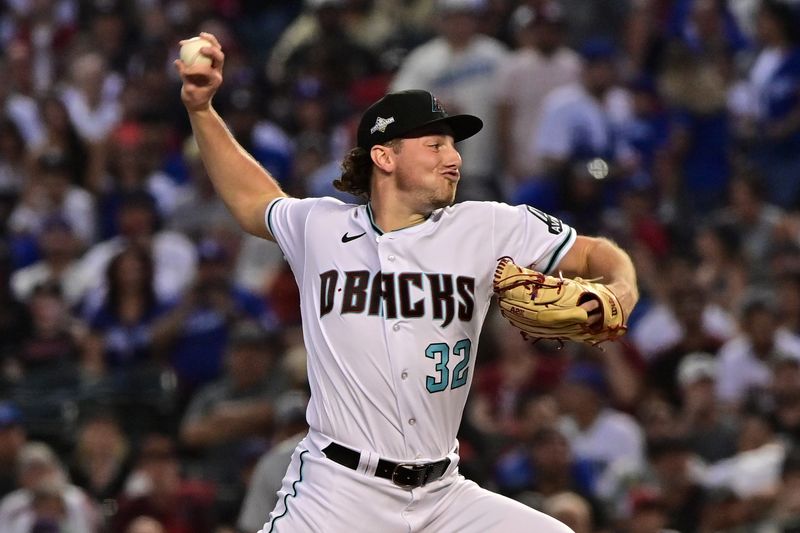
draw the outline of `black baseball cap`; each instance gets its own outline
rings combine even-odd
[[[483,123],[481,119],[475,116],[466,114],[448,115],[441,103],[429,91],[419,90],[406,90],[387,94],[368,108],[361,117],[357,133],[357,143],[359,147],[369,150],[372,146],[385,143],[393,139],[400,138],[420,128],[436,124],[445,124],[452,130],[455,143],[475,135],[482,129]]]

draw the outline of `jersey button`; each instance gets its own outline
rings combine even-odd
[[[392,328],[394,331],[398,331],[400,328],[399,324],[394,324],[392,327]]]
[[[389,255],[388,258],[389,261],[395,261],[396,258],[395,255]]]
[[[404,371],[401,374],[401,378],[402,380],[406,380],[408,376],[408,372]]]
[[[408,420],[408,423],[411,425],[415,425],[416,421],[416,419],[414,418],[412,418]]]

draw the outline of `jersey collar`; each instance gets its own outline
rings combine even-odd
[[[370,224],[373,230],[379,235],[383,235],[384,233],[378,226],[375,222],[370,202],[367,202],[366,206],[366,210]]]
[[[366,206],[366,210],[369,222],[372,228],[379,236],[384,235],[385,232],[378,226],[374,219],[373,211],[371,207],[371,203],[367,201]],[[430,220],[432,216],[437,210],[428,214],[428,215],[423,222],[402,228],[397,229],[389,233],[394,233],[407,230],[414,228],[420,227]]]

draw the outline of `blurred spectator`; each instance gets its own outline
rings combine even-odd
[[[8,10],[13,14],[11,23],[6,25],[3,37],[15,44],[28,49],[27,65],[30,89],[33,94],[40,95],[58,82],[57,76],[61,74],[59,57],[57,51],[65,48],[73,42],[77,28],[77,15],[75,2],[69,0],[39,1],[8,1]]]
[[[697,229],[694,247],[698,255],[699,262],[695,270],[697,282],[711,304],[730,313],[735,312],[739,307],[747,287],[748,279],[747,266],[743,255],[741,234],[733,225],[720,221],[710,221]]]
[[[108,63],[110,69],[120,73],[124,72],[128,52],[125,46],[133,44],[129,42],[130,30],[127,26],[129,18],[125,16],[124,3],[113,1],[95,1],[84,7],[81,14],[86,25],[85,42],[81,44],[87,48],[96,49]]]
[[[716,400],[715,390],[717,375],[717,363],[712,354],[700,352],[686,354],[677,369],[677,382],[680,388],[681,409],[677,433],[685,435],[689,449],[708,463],[713,463],[735,454],[738,429],[735,416],[722,411]],[[673,426],[672,431],[677,430]]]
[[[746,169],[736,174],[731,181],[729,192],[730,198],[727,206],[713,215],[717,222],[728,226],[738,233],[741,244],[741,249],[750,283],[763,283],[769,280],[770,272],[767,258],[776,230],[781,222],[783,211],[766,200],[767,192],[766,184],[756,175]]]
[[[474,388],[470,401],[468,416],[477,429],[485,434],[484,439],[503,438],[501,439],[515,438],[518,434],[518,425],[521,421],[520,416],[520,407],[527,397],[536,392],[541,392],[541,383],[537,383],[537,372],[543,364],[548,364],[543,359],[551,354],[533,348],[516,334],[504,340],[506,348],[501,350],[496,359],[479,368],[476,372]]]
[[[676,408],[666,400],[654,395],[643,397],[634,414],[640,423],[644,436],[644,441],[648,442],[674,436],[677,430],[678,421]],[[639,467],[642,465],[635,465],[634,466]]]
[[[45,154],[55,153],[68,155],[69,174],[71,183],[82,187],[92,192],[96,192],[96,187],[90,176],[90,167],[89,163],[90,153],[89,147],[79,136],[71,121],[65,105],[55,93],[49,93],[40,100],[39,107],[44,129],[44,137],[42,143],[34,148],[33,157],[39,157]]]
[[[46,220],[53,216],[59,216],[68,222],[84,247],[90,244],[95,236],[94,198],[85,190],[71,182],[69,155],[55,152],[41,155],[36,162],[33,175],[16,209],[12,212],[9,222],[9,229],[19,234],[37,235],[41,230]]]
[[[557,428],[543,428],[535,433],[528,442],[518,449],[506,454],[499,459],[495,467],[494,478],[499,492],[537,508],[543,508],[545,499],[566,491],[572,491],[581,496],[590,506],[592,510],[590,518],[600,526],[604,521],[601,504],[595,497],[596,472],[593,465],[589,460],[576,457],[563,434]]]
[[[569,14],[569,42],[574,44],[584,42],[591,38],[599,38],[610,39],[621,35],[622,31],[628,20],[628,16],[632,8],[636,7],[636,3],[628,0],[607,0],[597,3],[593,2],[588,4],[580,0],[562,0],[565,12]],[[526,0],[530,3],[535,3],[536,0]],[[597,20],[602,20],[604,24],[598,24]]]
[[[703,511],[703,517],[700,531],[749,531],[748,527],[749,517],[752,513],[747,502],[739,497],[731,490],[727,488],[713,488],[707,491],[706,504]]]
[[[69,483],[62,465],[51,448],[41,442],[32,442],[25,445],[19,453],[18,462],[19,488],[6,496],[0,502],[0,531],[11,533],[28,533],[40,523],[49,521],[59,525],[57,531],[77,531],[89,533],[98,533],[100,524],[97,511],[88,497],[81,489]]]
[[[120,500],[118,512],[111,521],[110,531],[124,531],[134,522],[142,516],[151,517],[163,526],[164,533],[213,533],[215,520],[212,511],[212,505],[215,495],[214,487],[199,481],[190,481],[182,477],[180,470],[180,463],[172,438],[159,434],[151,434],[144,438],[139,448],[139,453],[135,466],[124,495]]]
[[[385,40],[391,32],[391,27],[381,33],[366,25],[357,29],[352,26],[350,22],[353,18],[362,18],[346,5],[353,0],[314,0],[311,12],[313,26],[309,35],[290,50],[283,65],[284,71],[281,81],[291,87],[307,82],[320,83],[323,88],[332,92],[332,97],[328,102],[333,112],[340,111],[346,104],[346,98],[356,83],[381,73],[376,54],[381,45],[373,49],[365,45],[363,36],[372,35]],[[276,63],[271,60],[267,74],[274,74]],[[279,53],[282,43],[278,43],[275,53]]]
[[[741,333],[723,345],[718,353],[717,395],[728,407],[742,405],[748,394],[754,394],[768,386],[772,376],[772,365],[782,358],[800,359],[800,339],[780,326],[779,318],[774,300],[770,295],[755,293],[746,300],[742,307],[740,322]]]
[[[620,135],[631,148],[635,152],[639,167],[635,180],[640,187],[648,187],[660,182],[663,176],[670,132],[669,118],[657,86],[657,82],[648,74],[642,74],[627,83],[627,88],[630,92],[631,98],[631,116],[621,126]]]
[[[356,135],[358,115],[352,112],[344,121],[332,126],[328,135],[310,132],[298,136],[295,148],[295,158],[296,164],[293,170],[293,187],[302,190],[306,195],[315,197],[330,196],[337,198],[346,203],[363,203],[364,199],[336,189],[332,183],[341,176],[341,161],[344,156],[356,142]],[[384,92],[385,86],[379,90],[381,96]]]
[[[133,435],[150,430],[157,425],[160,417],[168,415],[174,396],[174,383],[165,379],[165,365],[157,357],[152,346],[153,327],[156,320],[166,309],[154,291],[153,262],[147,251],[133,246],[119,253],[109,264],[106,272],[107,294],[97,307],[87,314],[90,332],[84,348],[82,361],[84,390],[81,401],[88,405],[99,402],[120,411],[120,416],[127,432]]]
[[[85,418],[77,430],[76,441],[70,471],[74,483],[82,488],[102,506],[107,518],[113,513],[115,500],[122,491],[131,467],[129,442],[120,424],[111,413],[99,413]]]
[[[608,382],[602,367],[589,362],[575,362],[568,371],[558,397],[563,409],[564,416],[561,421],[561,427],[569,442],[575,456],[592,462],[596,476],[601,477],[614,462],[621,459],[635,463],[641,461],[644,455],[642,430],[630,416],[605,405],[608,392]]]
[[[305,0],[305,12],[295,19],[280,37],[273,50],[267,65],[267,77],[274,83],[285,81],[294,82],[299,77],[290,64],[312,66],[313,51],[320,52],[322,43],[337,43],[338,64],[342,65],[343,60],[347,62],[343,69],[344,80],[352,81],[352,69],[374,65],[374,55],[381,51],[392,36],[402,28],[401,21],[387,16],[385,7],[379,2],[366,3],[355,0]],[[333,66],[332,56],[321,62]],[[405,5],[402,9],[412,7]],[[424,3],[417,0],[416,4]]]
[[[25,182],[29,179],[29,167],[27,158],[28,152],[23,138],[17,125],[3,114],[0,120],[0,195],[15,197],[24,189]]]
[[[617,85],[617,70],[618,52],[611,41],[594,39],[583,44],[579,51],[585,64],[581,78],[578,82],[557,88],[546,97],[543,106],[540,125],[537,130],[534,145],[537,156],[541,158],[545,175],[557,177],[563,173],[570,160],[579,162],[601,157],[611,164],[631,163],[625,159],[632,155],[625,146],[620,146],[612,128],[629,118],[631,109],[629,93]]]
[[[605,211],[603,215],[601,233],[612,239],[629,252],[636,266],[641,284],[646,288],[650,279],[657,277],[652,273],[662,261],[668,258],[672,250],[673,240],[668,228],[657,214],[657,201],[653,190],[636,184],[631,184],[620,191],[619,206]],[[651,299],[652,295],[644,291],[643,297],[638,304],[628,322],[629,328],[636,328],[639,318],[644,315],[652,303]]]
[[[242,321],[252,321],[267,329],[272,329],[275,324],[270,311],[261,297],[234,284],[231,279],[231,255],[220,243],[210,240],[205,240],[198,245],[198,268],[191,289],[158,320],[153,333],[153,342],[168,355],[169,362],[177,375],[182,394],[188,396],[199,388],[220,377],[223,365],[224,354],[232,330]]]
[[[167,221],[168,229],[188,235],[194,242],[199,242],[203,236],[213,233],[223,233],[232,237],[239,234],[238,226],[230,213],[220,198],[216,193],[200,158],[199,148],[193,137],[188,137],[183,144],[183,158],[187,167],[189,182],[187,194],[172,214]]]
[[[626,533],[682,533],[674,530],[666,529],[669,518],[668,511],[661,496],[656,489],[644,488],[634,493],[631,497],[631,515],[626,525],[622,530]]]
[[[2,106],[5,115],[14,122],[25,140],[28,149],[38,146],[42,141],[44,134],[43,127],[36,100],[30,45],[17,40],[9,43],[4,49],[5,68],[7,73],[5,86],[2,92],[3,99]]]
[[[558,519],[568,526],[576,533],[591,533],[596,530],[589,505],[581,496],[572,492],[561,492],[548,497],[544,502],[544,512]]]
[[[432,33],[435,20],[436,6],[436,0],[409,0],[399,3],[388,0],[376,0],[375,4],[388,13],[390,20],[399,21],[402,26],[405,38],[400,44],[404,46],[408,43],[417,44],[429,37]]]
[[[93,375],[101,376],[107,373],[134,367],[138,364],[152,363],[152,324],[157,317],[164,312],[164,306],[155,292],[154,284],[153,261],[147,251],[132,245],[123,250],[112,259],[106,270],[107,294],[101,304],[87,315],[90,329],[90,336],[84,356],[86,371]]]
[[[647,455],[649,464],[653,471],[661,499],[667,515],[666,526],[680,532],[695,531],[700,524],[704,502],[705,492],[692,465],[692,455],[688,444],[683,438],[675,436],[649,442],[647,446]]]
[[[799,227],[800,219],[800,210],[784,214],[774,231],[767,254],[767,259],[771,280],[780,286],[785,284],[792,275],[800,272],[800,234]],[[793,305],[790,299],[788,306]],[[790,310],[789,315],[793,314]]]
[[[126,533],[166,533],[166,531],[160,522],[148,516],[141,516],[131,522],[125,532]]]
[[[119,98],[124,82],[122,78],[109,70],[107,59],[99,52],[91,51],[80,54],[72,60],[69,71],[72,76],[62,93],[62,97],[72,122],[83,140],[88,143],[102,141],[111,133],[121,118]]]
[[[37,245],[42,259],[33,264],[15,271],[10,280],[11,286],[16,298],[22,301],[27,301],[32,295],[37,286],[48,283],[53,283],[59,286],[65,301],[70,308],[76,307],[81,301],[84,291],[80,281],[79,263],[81,244],[68,222],[59,216],[47,218],[43,223],[37,239]]]
[[[269,514],[277,501],[277,495],[296,445],[305,437],[308,429],[305,414],[308,399],[305,394],[297,391],[291,391],[283,394],[277,399],[275,407],[275,422],[274,443],[268,452],[260,458],[251,475],[246,497],[243,502],[237,524],[240,530],[245,533],[256,533],[265,523]]]
[[[90,305],[96,305],[98,296],[108,289],[104,284],[104,273],[111,260],[128,246],[134,245],[146,250],[154,262],[153,281],[157,297],[166,302],[181,295],[194,277],[196,266],[196,248],[184,234],[160,228],[160,219],[152,196],[142,190],[126,194],[122,199],[118,217],[119,235],[96,244],[85,253],[81,261],[81,272],[82,282],[87,289]]]
[[[524,400],[519,406],[520,414],[520,424],[518,442],[523,443],[530,442],[534,435],[544,429],[551,428],[557,428],[560,414],[559,410],[559,406],[553,394],[542,394],[532,396]]]
[[[794,446],[785,456],[781,469],[781,486],[778,493],[770,521],[778,531],[794,533],[800,529],[800,452]]]
[[[80,388],[80,370],[81,348],[86,337],[86,329],[69,312],[58,285],[51,282],[36,287],[29,301],[31,321],[31,332],[15,355],[7,359],[4,370],[7,378],[13,385],[12,396],[26,415],[26,427],[30,433],[40,439],[49,439],[53,442],[64,442],[71,438],[71,418]]]
[[[581,61],[576,53],[564,45],[566,16],[560,4],[553,0],[547,0],[538,10],[524,4],[514,11],[511,21],[517,47],[497,71],[495,83],[497,93],[499,149],[500,165],[505,166],[506,173],[516,181],[534,178],[540,168],[531,149],[537,129],[544,99],[550,91],[557,87],[578,81],[581,70]]]
[[[249,439],[266,440],[274,431],[275,400],[288,389],[288,378],[280,363],[284,348],[278,335],[269,335],[257,325],[250,323],[241,323],[233,333],[227,346],[225,373],[222,377],[199,390],[190,403],[181,424],[180,432],[182,443],[196,451],[201,459],[196,465],[197,474],[206,479],[217,482],[223,490],[238,483],[236,463],[239,451]]]
[[[12,269],[12,260],[6,243],[0,242],[0,358],[4,359],[10,355],[15,354],[29,332],[31,328],[27,307],[14,297],[9,280]]]
[[[146,120],[125,124],[114,130],[108,141],[102,148],[102,161],[106,168],[100,168],[96,192],[99,196],[100,230],[98,237],[102,239],[112,237],[125,231],[121,218],[121,212],[130,196],[146,191],[154,200],[159,220],[166,220],[185,201],[186,191],[184,187],[180,186],[168,175],[161,168],[165,155],[163,126],[158,118],[151,117]]]
[[[737,446],[737,454],[730,458],[718,462],[708,467],[703,476],[703,484],[711,490],[730,491],[744,508],[746,522],[754,523],[765,519],[780,487],[782,466],[787,452],[786,445],[778,439],[769,423],[757,414],[747,413],[743,415]]]
[[[22,413],[14,403],[3,400],[0,404],[0,498],[4,497],[17,488],[17,462],[19,454],[26,442],[27,436],[23,424]]]
[[[800,160],[796,155],[800,147],[800,43],[797,30],[799,19],[796,5],[773,0],[763,0],[760,5],[756,19],[757,35],[762,47],[750,72],[750,82],[753,89],[757,112],[756,119],[758,142],[756,160],[769,185],[767,198],[775,204],[789,208],[797,208],[800,204],[800,182],[796,179],[800,170]]]
[[[776,362],[773,368],[773,375],[767,398],[762,398],[759,407],[766,412],[775,425],[776,429],[784,439],[791,443],[800,437],[800,360],[789,358],[783,358]],[[769,401],[769,406],[764,406],[765,400]]]
[[[240,144],[250,153],[285,187],[295,186],[290,181],[295,156],[294,149],[294,141],[276,122],[263,118],[263,104],[256,87],[249,85],[232,88],[220,106],[224,110],[226,123]],[[329,127],[330,103],[319,80],[312,79],[297,83],[300,88],[289,103],[291,109],[287,110],[291,122],[301,134],[308,128],[318,134],[327,133]]]
[[[708,349],[705,345],[718,345],[734,335],[736,328],[735,320],[726,310],[705,298],[700,288],[689,282],[687,291],[687,281],[695,278],[694,267],[684,255],[671,254],[665,263],[657,265],[656,270],[641,280],[655,300],[650,306],[644,309],[643,314],[631,328],[630,335],[631,340],[648,363],[654,360],[659,354],[677,346],[679,352],[683,347],[690,351]],[[697,334],[698,325],[702,331],[702,335]],[[702,310],[697,309],[698,305],[702,305]],[[700,319],[696,318],[700,311]]]
[[[552,203],[554,198],[559,206],[569,214],[569,223],[579,226],[599,217],[602,207],[616,203],[616,185],[608,185],[627,179],[638,164],[630,147],[619,134],[622,124],[631,118],[630,94],[617,84],[617,70],[618,52],[612,42],[604,40],[590,40],[579,49],[585,63],[580,81],[552,90],[544,100],[539,124],[533,143],[534,154],[542,162],[541,174],[549,180],[550,192],[544,191],[544,201]],[[605,167],[598,177],[609,179],[597,179],[589,173],[587,164],[596,159],[602,160]],[[519,200],[526,202],[538,202],[539,198],[526,198],[520,195]]]
[[[688,281],[674,287],[670,293],[670,305],[679,329],[679,336],[668,345],[652,355],[652,359],[648,362],[647,374],[648,382],[654,389],[672,403],[677,405],[679,395],[678,368],[687,354],[698,351],[716,353],[724,343],[724,339],[708,331],[704,326],[703,316],[708,298],[701,288],[692,282]]]
[[[230,253],[235,254],[234,281],[245,289],[258,293],[263,293],[271,280],[283,267],[284,261],[283,256],[278,247],[272,246],[263,239],[241,232],[238,225],[215,191],[200,158],[199,150],[193,137],[188,137],[183,145],[183,157],[188,168],[189,178],[189,191],[168,221],[168,229],[188,235],[193,242],[201,242],[205,237],[225,244],[224,248]]]
[[[729,71],[737,48],[741,48],[740,36],[724,2],[712,1],[684,1],[675,5],[676,36],[667,41],[663,55],[663,65],[658,81],[660,90],[670,110],[671,126],[669,146],[672,170],[664,176],[669,182],[661,184],[665,200],[675,207],[676,223],[690,225],[699,213],[721,206],[723,198],[718,193],[726,188],[730,174],[729,148],[731,143],[731,126],[727,112],[728,85]],[[722,31],[731,25],[731,32]]]
[[[304,16],[303,9],[304,0],[292,0],[288,1],[270,0],[266,2],[246,0],[238,3],[238,12],[236,32],[243,46],[248,53],[248,61],[255,68],[259,68],[264,65],[277,40],[281,38],[289,25],[300,17]]]
[[[470,113],[481,117],[484,125],[480,134],[458,145],[463,161],[462,174],[464,178],[458,192],[466,199],[502,199],[502,186],[495,171],[498,162],[497,111],[495,104],[495,76],[508,53],[504,45],[496,39],[478,32],[478,23],[487,5],[486,0],[437,0],[439,16],[437,27],[438,36],[411,51],[401,65],[391,85],[391,90],[424,89],[433,93],[449,114]]]
[[[70,314],[59,285],[52,281],[37,285],[33,290],[28,301],[32,329],[19,351],[13,359],[7,360],[6,364],[19,365],[12,371],[18,380],[28,381],[28,386],[38,383],[42,393],[60,383],[68,382],[77,378],[77,364],[80,358],[80,349],[85,337],[85,328]]]
[[[670,20],[668,22],[667,30],[699,55],[709,55],[712,60],[718,55],[723,55],[729,51],[739,52],[747,45],[746,38],[739,27],[738,20],[733,14],[731,5],[724,2],[712,1],[679,0],[671,6]]]
[[[600,365],[608,386],[608,399],[609,404],[621,410],[632,410],[640,399],[642,390],[642,376],[644,372],[645,365],[640,353],[633,347],[625,343],[608,343],[598,348],[585,345],[578,345],[576,357],[580,360],[590,361]]]

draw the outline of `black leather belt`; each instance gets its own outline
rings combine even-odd
[[[404,463],[396,463],[383,459],[379,459],[374,476],[390,480],[398,486],[409,489],[421,487],[442,477],[451,462],[448,457],[439,461],[424,464]],[[357,470],[360,460],[360,452],[335,443],[331,443],[322,450],[326,457],[350,469]]]

